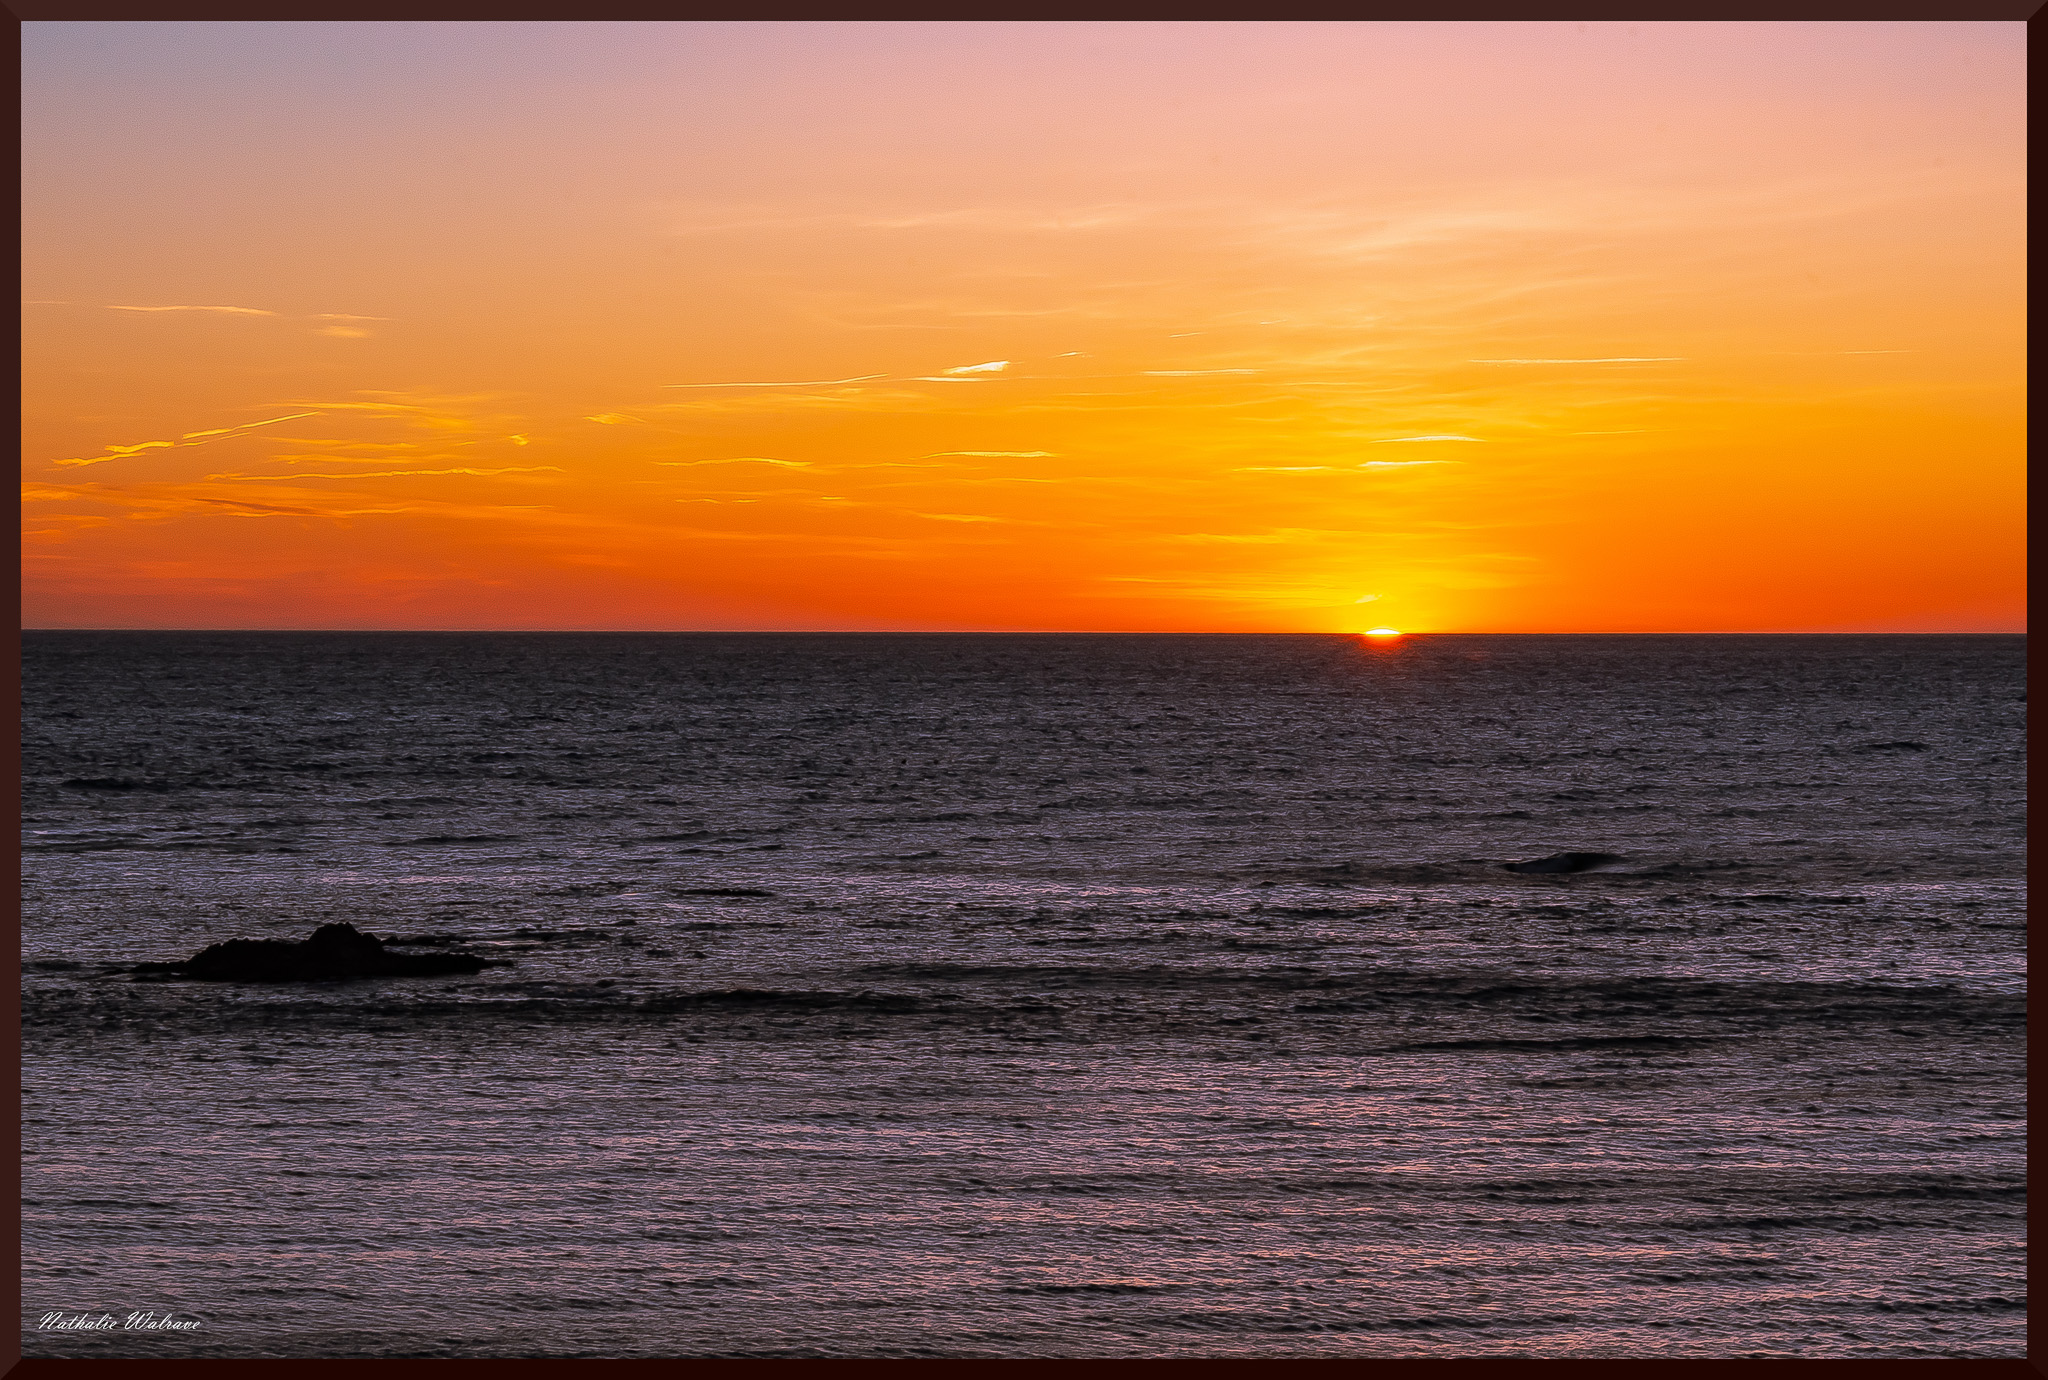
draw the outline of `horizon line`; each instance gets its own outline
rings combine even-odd
[[[92,626],[22,626],[20,633],[79,632],[249,634],[487,635],[756,636],[1241,636],[1364,637],[1365,631],[1256,630],[1167,630],[859,628],[524,628],[478,627],[418,628],[396,627],[200,627]],[[1515,636],[2027,636],[2027,629],[1835,629],[1709,629],[1492,631],[1488,630],[1401,630],[1402,637]]]

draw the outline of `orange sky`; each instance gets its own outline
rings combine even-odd
[[[25,26],[25,617],[33,627],[1614,631],[2022,629],[2023,27],[2020,23],[1804,24],[199,24],[38,23]]]

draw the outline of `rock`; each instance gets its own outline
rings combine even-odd
[[[1603,852],[1562,852],[1534,860],[1502,864],[1505,871],[1526,874],[1564,874],[1580,872],[1606,864],[1624,860],[1622,856]]]
[[[486,964],[480,956],[462,953],[406,955],[387,952],[381,939],[347,924],[322,925],[306,942],[234,940],[209,946],[182,964],[163,966],[187,978],[238,981],[301,981],[367,977],[414,976],[479,972]]]

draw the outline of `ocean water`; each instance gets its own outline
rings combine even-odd
[[[25,639],[24,1349],[29,1356],[1136,1357],[2010,1357],[2024,1354],[2022,650],[2020,637],[1411,637],[1388,646],[1337,636],[31,634]],[[299,938],[332,921],[498,961],[479,975],[276,986],[143,980],[128,969],[230,938]],[[44,1330],[53,1312],[177,1314],[191,1329]],[[1622,855],[1593,873],[1519,876],[1499,864],[1573,848]]]

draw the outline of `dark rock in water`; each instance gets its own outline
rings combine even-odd
[[[1622,855],[1599,852],[1562,852],[1531,861],[1506,863],[1502,868],[1511,872],[1527,874],[1564,874],[1580,872],[1599,866],[1623,860]]]
[[[253,981],[299,981],[367,977],[414,976],[479,972],[486,964],[480,956],[462,953],[405,955],[388,952],[381,940],[348,924],[323,925],[305,942],[234,940],[210,946],[182,964],[164,966],[191,979]]]

